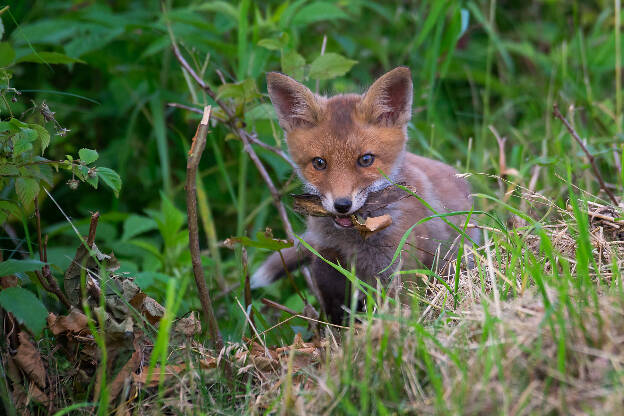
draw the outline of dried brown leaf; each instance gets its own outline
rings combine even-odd
[[[87,329],[88,317],[76,308],[72,308],[69,314],[65,316],[57,316],[52,313],[49,314],[47,320],[49,328],[55,336],[68,332],[75,333],[79,333]]]
[[[46,384],[46,370],[39,352],[29,339],[25,332],[21,331],[18,336],[20,344],[14,357],[13,358],[18,366],[26,375],[29,379],[36,383],[38,387],[45,388]]]

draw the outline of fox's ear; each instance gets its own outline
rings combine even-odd
[[[289,131],[297,127],[304,125],[310,125],[316,123],[320,116],[322,108],[321,98],[312,93],[306,86],[283,74],[275,72],[269,72],[266,76],[268,93],[275,108],[278,118],[280,124],[284,130]]]
[[[407,123],[411,119],[413,89],[410,69],[406,67],[398,67],[385,74],[374,82],[365,94],[360,105],[360,111],[365,119],[374,124],[379,124],[387,126],[401,126]]]

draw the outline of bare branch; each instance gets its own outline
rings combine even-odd
[[[70,308],[71,306],[70,302],[60,288],[57,281],[51,273],[49,267],[46,263],[41,270],[36,270],[35,273],[43,288],[47,291],[57,296],[59,300],[63,303],[65,307]],[[39,202],[37,197],[34,198],[34,208],[35,212],[38,244],[40,261],[47,263],[47,237],[43,243],[42,241],[41,224],[40,213],[38,205]]]
[[[214,312],[203,270],[199,245],[199,241],[196,188],[196,176],[199,163],[206,144],[206,138],[208,131],[208,124],[211,108],[210,106],[206,106],[203,112],[203,116],[192,142],[187,163],[186,191],[189,237],[189,247],[191,255],[194,275],[199,294],[200,301],[204,314],[209,326],[209,330],[213,347],[219,352],[223,347],[223,341],[220,334],[217,321]]]
[[[553,106],[553,117],[560,119],[571,135],[578,143],[588,159],[592,167],[593,172],[599,183],[601,188],[608,196],[615,206],[618,206],[619,204],[617,200],[604,181],[597,167],[594,156],[590,153],[585,145],[575,130],[568,121],[561,113],[557,105],[556,102]]]

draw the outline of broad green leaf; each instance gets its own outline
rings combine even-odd
[[[12,201],[4,200],[0,200],[0,224],[4,224],[4,222],[12,216],[19,217],[21,216],[21,209],[17,204]],[[0,265],[2,264],[4,263],[0,263]]]
[[[31,292],[20,287],[10,287],[0,291],[0,306],[7,311],[13,314],[17,320],[23,324],[35,335],[39,335],[46,326],[46,320],[48,312],[42,302]]]
[[[29,127],[36,131],[40,142],[41,152],[42,156],[47,147],[49,146],[50,140],[50,135],[46,128],[40,125],[36,124],[29,124]]]
[[[18,177],[15,183],[15,188],[19,199],[23,206],[29,205],[34,199],[37,195],[39,191],[39,184],[37,180],[32,178]]]
[[[90,164],[91,163],[98,159],[99,156],[97,151],[85,148],[83,148],[79,150],[79,157],[82,162],[86,164]]]
[[[1,164],[0,167],[0,176],[15,176],[19,174],[19,171],[16,165],[5,163],[7,164]]]
[[[122,241],[126,241],[136,236],[145,232],[153,230],[157,228],[156,222],[152,219],[147,217],[136,215],[131,215],[124,221],[123,230]]]
[[[321,80],[331,79],[346,74],[357,62],[357,61],[349,59],[335,53],[327,53],[321,56],[320,56],[313,61],[310,66],[310,78]]]
[[[258,46],[260,46],[270,50],[279,50],[285,48],[288,44],[289,38],[288,33],[282,32],[280,36],[275,38],[268,38],[262,39],[258,42]]]
[[[15,53],[11,45],[7,42],[0,42],[0,67],[8,67],[14,62],[15,58]]]
[[[256,106],[251,109],[245,113],[245,118],[249,121],[264,119],[273,120],[277,120],[276,112],[272,104],[264,103]]]
[[[98,187],[99,179],[97,175],[95,176],[90,176],[88,175],[85,181],[95,189],[99,188]]]
[[[340,19],[348,19],[348,15],[343,12],[342,10],[332,3],[321,1],[314,2],[300,9],[296,14],[292,22],[293,26],[304,26],[314,22],[325,21]]]
[[[265,48],[269,50],[280,50],[283,46],[281,42],[277,39],[273,38],[264,38],[266,39],[262,39],[258,42],[258,46],[264,47]]]
[[[79,36],[77,36],[65,45],[65,52],[71,57],[77,58],[86,54],[102,48],[119,36],[124,33],[124,27],[113,27],[95,26],[91,25],[87,33],[83,33]]]
[[[260,97],[256,85],[255,80],[249,78],[240,82],[232,84],[226,84],[219,87],[217,93],[217,98],[221,99],[226,98],[230,98],[237,99],[243,102],[247,102]]]
[[[163,233],[163,237],[167,238],[172,236],[172,235],[180,230],[184,223],[186,218],[185,214],[175,206],[171,200],[163,195],[162,199],[161,206],[162,219],[164,227],[161,231]]]
[[[28,272],[38,270],[42,268],[46,263],[33,259],[25,259],[21,260],[15,259],[11,259],[0,262],[0,276],[6,276],[18,273]]]
[[[14,128],[9,122],[3,121],[1,122],[0,123],[0,133],[3,133],[8,131],[15,132]]]
[[[226,245],[241,244],[244,246],[250,247],[261,248],[276,251],[283,249],[288,248],[293,246],[293,242],[289,240],[276,239],[272,237],[272,235],[262,232],[258,232],[256,235],[256,240],[253,240],[246,236],[238,237],[232,237],[226,240]]]
[[[292,77],[297,80],[302,81],[303,79],[305,63],[305,59],[299,54],[296,51],[292,50],[282,54],[281,60],[281,64],[282,72]]]
[[[98,167],[96,170],[97,175],[106,185],[112,189],[116,197],[118,197],[122,185],[122,181],[119,175],[113,170],[109,168],[102,167]]]
[[[19,175],[22,177],[27,177],[35,179],[41,181],[45,181],[48,185],[52,185],[53,179],[53,173],[52,168],[48,165],[43,163],[41,164],[35,163],[19,167]],[[45,159],[37,157],[31,161],[36,162],[45,161]]]
[[[37,138],[37,133],[35,130],[28,128],[22,128],[13,138],[13,158],[27,151],[32,149],[32,144]]]
[[[19,58],[15,61],[16,63],[29,62],[44,64],[67,64],[80,63],[84,65],[85,61],[75,58],[70,57],[61,53],[55,52],[39,52],[37,53],[33,53]]]
[[[28,128],[29,126],[28,124],[21,121],[16,118],[11,118],[9,121],[9,123],[12,127],[13,125],[13,131],[18,131],[23,128]]]

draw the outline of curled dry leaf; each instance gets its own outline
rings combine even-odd
[[[17,364],[31,381],[33,381],[36,385],[42,389],[44,389],[46,385],[46,372],[40,353],[31,342],[25,332],[21,331],[18,336],[20,344],[14,357],[13,358]]]
[[[87,329],[88,318],[81,311],[76,308],[72,308],[69,314],[65,316],[57,316],[53,313],[49,313],[47,320],[49,328],[55,336],[69,332],[77,334]]]
[[[365,240],[371,235],[376,232],[380,231],[386,228],[392,224],[392,219],[390,215],[386,214],[376,217],[367,217],[363,224],[353,215],[351,219],[355,229],[360,232],[360,233]]]
[[[174,332],[187,336],[192,336],[201,332],[201,323],[196,317],[194,312],[192,312],[188,317],[182,318],[177,321],[174,326]]]

